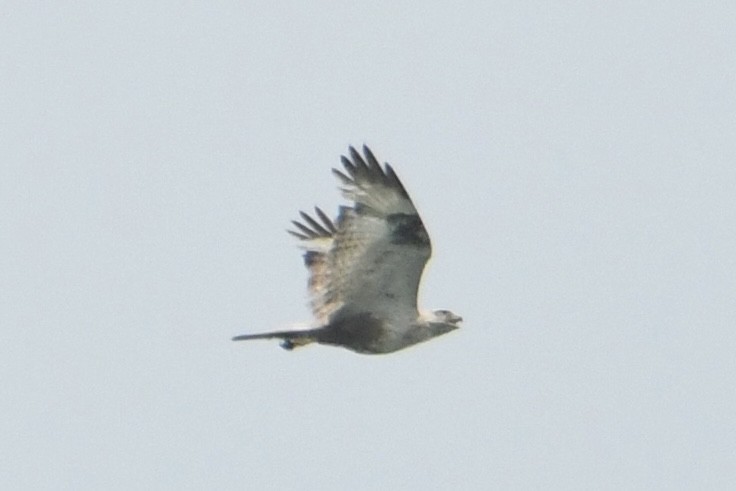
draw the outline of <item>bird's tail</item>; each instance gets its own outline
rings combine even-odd
[[[309,344],[317,341],[317,329],[299,330],[277,331],[265,333],[239,335],[232,338],[233,341],[253,340],[264,339],[281,339],[280,347],[289,350]]]

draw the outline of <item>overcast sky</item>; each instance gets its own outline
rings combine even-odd
[[[736,12],[731,2],[426,2],[259,2],[10,2],[0,14],[0,423],[0,485],[5,489],[734,489],[736,482]],[[414,199],[433,240],[434,256],[424,277],[419,303],[428,308],[449,308],[466,319],[461,330],[392,355],[368,356],[317,345],[287,353],[274,342],[232,343],[232,335],[278,328],[309,320],[302,258],[286,229],[299,210],[318,205],[334,214],[342,202],[330,171],[349,146],[365,143],[394,167]]]

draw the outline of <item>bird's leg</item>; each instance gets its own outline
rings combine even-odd
[[[304,346],[316,341],[313,337],[302,336],[304,337],[299,337],[285,338],[280,344],[281,348],[288,350],[292,350],[298,347]]]

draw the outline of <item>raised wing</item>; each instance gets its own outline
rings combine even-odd
[[[431,254],[429,237],[409,196],[390,165],[381,166],[368,148],[363,146],[363,156],[350,146],[350,157],[341,157],[345,171],[332,170],[340,181],[342,194],[354,203],[352,207],[341,207],[336,226],[320,210],[316,210],[319,221],[302,212],[303,223],[293,222],[298,230],[290,232],[301,239],[306,250],[305,261],[310,273],[309,287],[313,311],[319,322],[325,324],[338,313],[342,315],[355,315],[368,312],[377,317],[395,317],[398,311],[406,311],[415,317],[418,287],[424,267]]]

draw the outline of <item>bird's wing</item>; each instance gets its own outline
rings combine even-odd
[[[300,212],[302,222],[292,221],[296,229],[287,231],[301,240],[301,248],[305,249],[304,260],[309,273],[308,282],[308,289],[310,300],[310,305],[317,322],[321,325],[327,324],[330,316],[337,306],[331,299],[328,291],[329,279],[329,268],[328,255],[334,244],[334,238],[337,230],[332,220],[319,208],[315,208],[316,219],[304,212]]]
[[[364,157],[351,146],[350,157],[342,157],[344,171],[333,169],[341,184],[342,194],[354,203],[352,207],[342,206],[335,225],[320,211],[316,212],[322,223],[302,213],[303,223],[295,222],[298,231],[290,232],[301,239],[306,250],[305,258],[310,274],[309,286],[313,310],[319,322],[325,323],[337,313],[341,316],[358,315],[368,312],[377,317],[386,317],[409,312],[416,316],[417,290],[424,267],[431,254],[430,240],[412,201],[390,165],[381,166],[368,148],[363,146]]]

